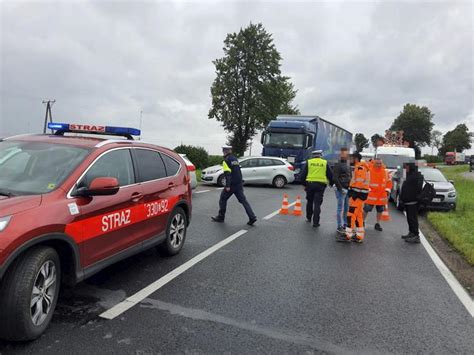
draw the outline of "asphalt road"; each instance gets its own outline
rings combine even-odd
[[[247,227],[244,209],[232,198],[225,224],[211,223],[209,217],[217,213],[217,202],[220,191],[215,188],[201,186],[193,199],[193,218],[182,254],[172,258],[162,258],[154,249],[110,267],[72,289],[63,291],[52,324],[44,335],[34,342],[20,344],[0,343],[0,353],[138,353],[314,353],[318,352],[395,353],[472,353],[474,349],[474,321],[450,288],[421,245],[408,245],[399,236],[407,231],[403,214],[392,211],[392,220],[382,233],[373,230],[374,216],[369,216],[366,240],[363,244],[343,244],[335,242],[335,199],[333,190],[326,190],[321,228],[315,229],[301,217],[277,215],[267,221],[261,218],[280,208],[282,192],[287,192],[292,200],[303,190],[300,186],[291,186],[282,191],[267,187],[246,187],[247,197],[260,219],[254,227]],[[99,315],[201,253],[242,229],[247,232],[195,265],[124,313],[111,320],[103,319]]]

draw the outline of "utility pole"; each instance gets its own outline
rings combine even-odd
[[[55,102],[55,100],[43,100],[42,103],[45,104],[46,104],[46,110],[44,122],[44,126],[43,133],[45,134],[47,129],[48,119],[52,124],[52,115],[51,108],[52,106]]]

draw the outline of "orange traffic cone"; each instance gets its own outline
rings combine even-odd
[[[279,213],[283,215],[288,215],[289,213],[289,208],[288,195],[285,193],[283,196],[282,207]]]
[[[383,212],[382,213],[381,220],[384,221],[391,221],[391,217],[390,217],[388,209],[388,205],[385,205],[385,208]]]
[[[293,215],[296,216],[302,216],[302,210],[301,197],[298,195],[296,199],[295,208],[294,206]]]

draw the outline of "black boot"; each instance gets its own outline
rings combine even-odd
[[[224,217],[223,217],[219,215],[218,216],[212,217],[211,216],[211,220],[215,222],[222,223],[224,222]]]
[[[257,220],[257,218],[255,217],[251,218],[247,223],[247,225],[252,226]]]
[[[410,238],[414,236],[410,231],[407,235],[402,235],[401,238],[404,239]]]
[[[419,235],[414,235],[409,238],[407,238],[406,237],[405,242],[410,243],[411,243],[415,244],[420,243],[420,239]]]
[[[383,229],[379,223],[376,223],[374,227],[375,229],[376,230],[381,232],[382,230],[383,232]]]

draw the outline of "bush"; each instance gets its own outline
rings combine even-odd
[[[208,161],[208,167],[211,166],[217,165],[221,165],[223,161],[223,156],[219,155],[210,155]]]
[[[207,152],[204,148],[188,145],[180,145],[174,149],[174,151],[181,154],[185,154],[191,162],[195,165],[197,169],[202,169],[208,166],[208,162],[209,156]]]
[[[436,155],[426,155],[428,154],[424,155],[422,159],[426,160],[427,163],[441,163],[443,162],[442,158]]]

